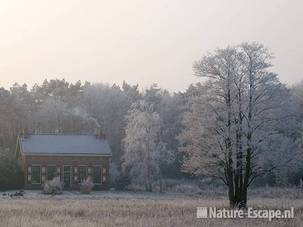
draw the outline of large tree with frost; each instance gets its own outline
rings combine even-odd
[[[149,104],[144,100],[140,100],[132,105],[132,107],[127,117],[127,123],[125,131],[125,137],[123,141],[125,154],[122,156],[123,161],[122,166],[124,170],[129,172],[132,182],[136,184],[144,184],[147,191],[152,191],[152,182],[158,178],[160,169],[161,160],[161,156],[165,151],[165,146],[159,141],[160,123],[159,115],[154,111],[153,106]]]
[[[271,56],[266,48],[257,43],[245,44],[217,50],[213,53],[205,56],[200,60],[194,63],[193,69],[196,76],[208,79],[197,87],[190,97],[190,111],[185,115],[184,122],[185,128],[179,137],[182,144],[181,150],[185,152],[186,158],[184,165],[185,170],[198,175],[205,175],[222,179],[228,188],[228,195],[231,207],[241,207],[247,205],[247,190],[256,177],[264,174],[272,169],[265,169],[260,159],[262,153],[270,150],[270,139],[280,133],[275,127],[278,122],[285,121],[291,117],[281,111],[288,96],[288,91],[278,80],[276,75],[269,70]]]

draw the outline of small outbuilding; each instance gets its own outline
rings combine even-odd
[[[64,188],[68,190],[78,189],[81,181],[90,177],[95,185],[94,189],[99,190],[104,190],[108,189],[109,183],[109,164],[111,156],[111,150],[108,142],[104,136],[100,135],[78,135],[56,134],[32,134],[30,135],[21,135],[18,137],[17,144],[16,153],[21,162],[22,168],[24,172],[24,183],[25,189],[42,189],[43,185],[46,181],[51,180],[58,175],[64,183]]]

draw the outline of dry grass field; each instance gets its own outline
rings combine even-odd
[[[212,197],[208,195],[194,196],[176,195],[167,195],[136,193],[130,194],[117,192],[113,193],[96,194],[91,196],[77,196],[73,195],[47,196],[42,195],[34,196],[31,193],[23,198],[15,198],[11,199],[2,197],[0,200],[0,226],[22,226],[26,227],[41,226],[45,227],[64,226],[77,226],[81,227],[88,226],[163,226],[167,227],[190,226],[217,227],[215,226],[258,227],[256,226],[280,227],[303,226],[303,200],[301,191],[286,191],[266,192],[251,199],[249,205],[253,207],[274,208],[272,209],[295,207],[295,218],[288,220],[274,220],[270,222],[268,220],[246,219],[237,220],[199,219],[196,218],[196,207],[200,206],[221,207],[226,207],[228,203],[222,196]]]

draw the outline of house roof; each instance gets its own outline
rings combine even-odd
[[[98,138],[96,136],[88,135],[71,135],[49,134],[41,134],[39,135],[29,135],[25,138],[19,138],[19,142],[21,150],[25,155],[111,155],[111,150],[107,140]]]

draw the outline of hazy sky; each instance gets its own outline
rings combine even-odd
[[[121,84],[123,79],[132,84],[138,83],[143,87],[155,83],[172,91],[184,90],[190,83],[197,81],[192,75],[192,63],[208,51],[231,44],[237,44],[243,41],[259,41],[268,47],[275,56],[274,69],[279,74],[282,81],[291,84],[303,79],[303,0],[122,0],[118,1],[92,0],[10,0],[4,1],[0,0],[0,86],[8,87],[14,82],[25,83],[32,85],[36,82],[41,83],[44,78],[64,78],[69,81],[86,80],[93,82],[104,82]]]

